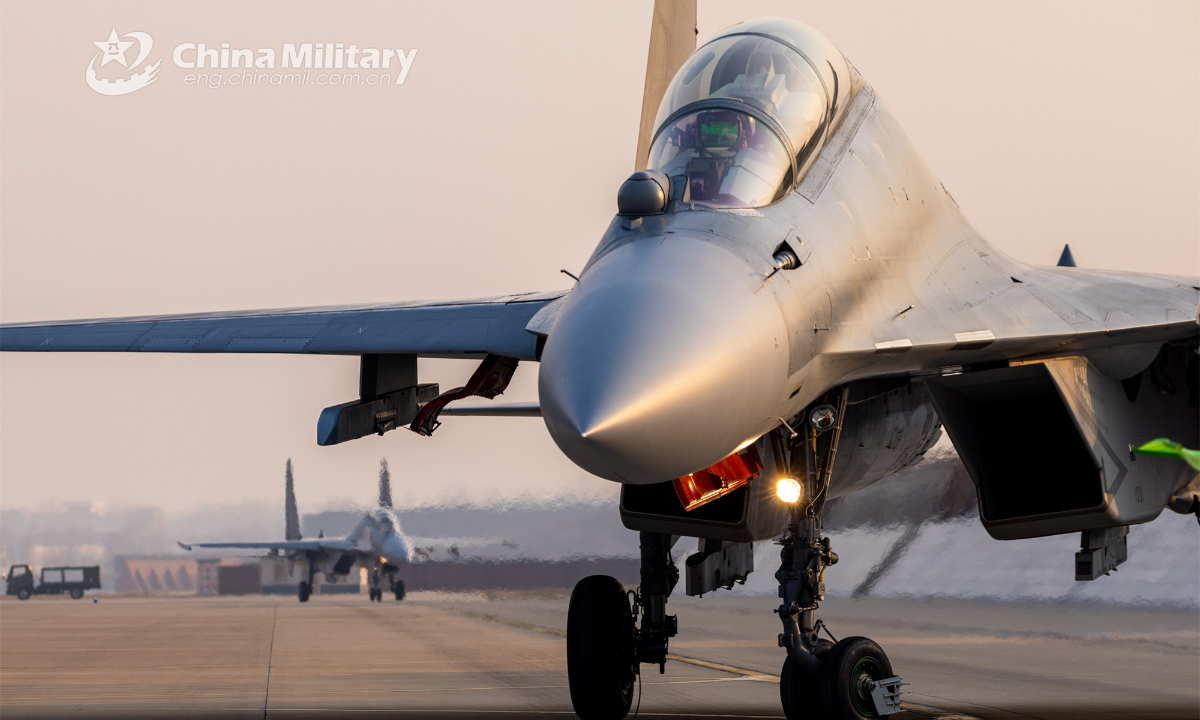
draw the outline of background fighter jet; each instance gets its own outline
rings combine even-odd
[[[1168,437],[1197,446],[1199,278],[1032,266],[1007,256],[975,231],[870,84],[825,36],[798,21],[769,19],[739,22],[696,47],[694,2],[658,2],[655,7],[635,172],[616,193],[618,211],[571,291],[480,299],[4,325],[0,337],[3,350],[342,354],[361,356],[359,398],[324,410],[317,421],[317,443],[331,445],[405,426],[427,436],[450,414],[541,415],[558,448],[585,471],[622,484],[620,510],[625,526],[641,532],[642,582],[632,606],[616,579],[592,576],[575,587],[568,620],[568,668],[572,699],[581,717],[620,718],[627,713],[641,663],[663,664],[678,624],[665,607],[680,575],[669,551],[680,535],[700,539],[683,570],[689,595],[725,587],[753,570],[750,542],[780,537],[781,700],[789,718],[856,718],[895,712],[898,680],[883,649],[864,637],[821,640],[822,572],[838,560],[820,526],[826,500],[863,489],[919,458],[945,428],[976,485],[981,522],[998,540],[1080,532],[1076,578],[1094,580],[1125,560],[1127,529],[1171,509],[1200,510],[1197,476],[1184,464],[1129,452],[1152,437]],[[520,361],[540,361],[538,404],[446,407],[461,398],[500,396]],[[417,378],[418,357],[466,357],[482,361],[466,386],[444,393]]]
[[[358,565],[369,572],[369,598],[380,602],[385,585],[398,601],[405,597],[405,583],[394,576],[398,567],[414,561],[414,557],[427,556],[436,549],[443,548],[454,555],[463,547],[505,543],[504,541],[479,538],[418,538],[404,534],[399,520],[392,508],[390,473],[386,459],[381,461],[379,476],[379,496],[377,506],[365,513],[352,531],[343,537],[304,540],[301,535],[291,462],[289,458],[286,471],[285,514],[285,540],[278,542],[252,542],[178,543],[183,549],[204,548],[251,549],[266,550],[281,554],[289,559],[289,571],[295,560],[303,560],[307,569],[307,579],[298,583],[299,602],[307,602],[312,591],[315,572],[321,572],[327,576],[348,576]]]

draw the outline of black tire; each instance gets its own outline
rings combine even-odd
[[[827,716],[821,696],[820,687],[820,674],[809,674],[789,655],[784,664],[780,680],[780,693],[782,706],[788,720],[826,720]],[[834,644],[827,640],[819,640],[814,649],[814,655],[821,659],[826,658]]]
[[[570,599],[567,623],[567,652],[569,686],[574,711],[581,720],[620,720],[626,716],[632,703],[636,670],[634,651],[634,622],[628,597],[622,585],[614,578],[607,576],[588,576],[577,583]]]
[[[894,676],[890,662],[879,645],[866,637],[848,637],[836,643],[830,651],[822,668],[821,685],[821,696],[829,720],[860,720],[880,717],[869,694],[862,692],[860,679],[865,675],[876,681]]]
[[[31,595],[31,591],[27,588],[22,588],[17,591],[17,597],[21,600],[27,600]]]
[[[73,599],[81,599],[83,596],[83,590],[78,588],[70,590],[70,597]]]
[[[405,585],[403,580],[397,580],[394,584],[394,593],[396,601],[402,601],[406,595]]]
[[[299,583],[298,590],[298,598],[301,603],[308,601],[311,593],[311,585],[307,582],[303,581]]]

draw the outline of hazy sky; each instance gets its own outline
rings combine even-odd
[[[649,30],[650,2],[562,3],[98,3],[5,2],[0,13],[0,320],[15,321],[495,295],[567,287],[559,268],[580,269],[612,216],[618,185],[632,170]],[[1200,274],[1200,3],[1186,2],[700,3],[700,40],[740,19],[766,15],[792,16],[824,31],[871,82],[976,227],[997,246],[1025,262],[1052,264],[1067,241],[1081,266],[1167,273]],[[279,500],[285,458],[294,458],[301,508],[372,498],[378,459],[390,458],[398,503],[469,500],[615,497],[616,486],[583,473],[558,453],[539,419],[449,418],[432,439],[401,431],[325,449],[314,444],[320,409],[356,397],[356,358],[245,355],[3,354],[0,358],[0,507],[33,507],[56,501],[145,502],[176,510],[214,501]],[[188,87],[170,52],[183,42],[280,49],[284,43],[328,42],[419,51],[400,87]],[[157,83],[125,97],[105,97],[88,88],[83,72],[114,24],[119,34],[149,32],[162,63]],[[470,375],[473,361],[422,361],[422,381],[453,387]],[[523,363],[505,400],[536,399],[536,365]]]

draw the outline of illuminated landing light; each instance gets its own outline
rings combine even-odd
[[[801,486],[795,479],[789,478],[782,478],[777,482],[776,493],[780,500],[788,504],[793,504],[799,500],[801,493]]]

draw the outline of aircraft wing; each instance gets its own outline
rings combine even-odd
[[[326,539],[270,542],[237,542],[215,543],[177,543],[182,548],[189,551],[195,548],[257,549],[304,551],[355,551],[359,549],[351,542],[345,539],[332,538]]]
[[[1195,335],[1200,326],[1200,278],[1161,276],[1074,268],[1012,267],[989,268],[982,263],[975,273],[952,276],[952,282],[930,281],[907,309],[897,308],[895,316],[882,323],[851,322],[833,331],[827,354],[859,365],[853,376],[865,377],[882,367],[891,372],[931,367],[1061,354],[1081,354],[1096,362],[1111,376],[1121,380],[1149,365],[1163,343]],[[895,356],[891,362],[867,361],[872,356]]]
[[[458,538],[442,537],[438,538],[411,536],[406,537],[414,547],[448,549],[452,547],[460,549],[467,549],[500,546],[515,548],[515,544],[502,538],[480,537],[466,537]]]
[[[156,316],[0,324],[0,349],[6,351],[97,352],[283,353],[353,355],[382,353],[413,354],[426,357],[483,357],[489,353],[530,360],[536,359],[537,336],[525,329],[535,315],[567,291],[456,301],[433,301]]]

